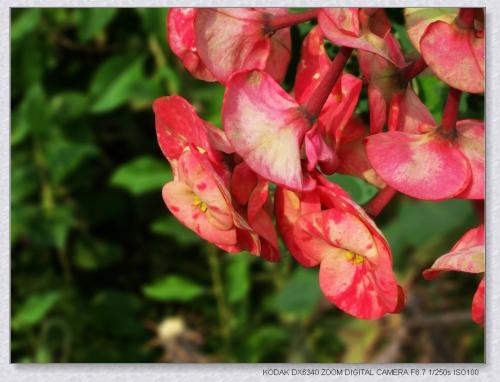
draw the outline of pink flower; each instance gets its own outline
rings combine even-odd
[[[223,161],[224,154],[234,152],[225,137],[224,132],[202,120],[191,105],[181,97],[174,96],[159,98],[154,104],[158,141],[163,152],[171,164],[174,171],[174,180],[163,187],[163,198],[168,208],[177,219],[204,239],[231,253],[241,252],[245,250],[273,261],[279,260],[277,240],[273,240],[272,233],[268,231],[270,218],[267,205],[267,184],[257,183],[248,202],[248,212],[240,211],[240,207],[231,194],[231,171]]]
[[[388,243],[370,218],[349,197],[340,187],[319,177],[316,192],[307,192],[299,193],[281,188],[276,189],[275,200],[275,212],[279,230],[292,255],[304,266],[320,266],[319,280],[321,289],[327,298],[341,309],[357,318],[368,319],[380,318],[383,314],[397,312],[402,308],[404,297],[402,289],[398,286],[392,271],[392,257]]]
[[[419,199],[437,200],[455,197],[471,199],[484,199],[484,125],[482,121],[474,120],[463,120],[458,122],[452,131],[445,130],[442,126],[437,126],[428,112],[421,110],[420,103],[414,93],[406,91],[403,107],[412,107],[413,113],[413,118],[409,118],[403,125],[403,131],[393,131],[372,135],[366,138],[365,145],[368,158],[372,166],[383,180],[390,186],[398,191]]]
[[[379,55],[392,62],[390,51],[386,39],[389,34],[390,36],[391,25],[383,9],[367,8],[322,8],[318,15],[318,23],[325,36],[335,45],[350,47],[369,52]],[[397,65],[400,63],[392,61]]]
[[[452,248],[448,253],[438,258],[431,267],[423,272],[423,276],[428,280],[435,279],[442,271],[454,271],[472,273],[484,273],[484,225],[480,225],[479,227],[472,229],[465,233],[462,237]],[[484,326],[484,295],[485,279],[483,277],[474,296],[472,304],[472,317],[475,322]]]
[[[482,9],[463,9],[459,10],[455,8],[409,8],[405,11],[409,37],[416,49],[420,52],[427,64],[438,77],[452,87],[471,93],[484,93],[485,50],[484,39],[484,15]]]
[[[269,29],[269,23],[273,16],[287,14],[287,9],[269,8],[201,8],[196,10],[194,20],[195,45],[197,52],[208,69],[217,80],[223,83],[227,82],[232,74],[241,70],[256,69],[264,70],[279,82],[283,80],[287,70],[290,59],[291,41],[289,28],[275,30]]]

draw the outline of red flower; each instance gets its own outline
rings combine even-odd
[[[217,81],[201,60],[197,51],[195,42],[194,23],[195,8],[173,8],[169,10],[167,22],[168,38],[170,48],[181,60],[186,69],[196,78],[207,81]]]

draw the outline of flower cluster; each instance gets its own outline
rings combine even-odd
[[[484,123],[477,120],[456,120],[461,92],[484,92],[484,14],[480,9],[406,9],[407,34],[421,56],[408,62],[391,30],[391,24],[383,9],[363,8],[321,8],[298,13],[276,8],[171,9],[167,21],[169,46],[193,76],[203,81],[217,81],[225,86],[221,129],[201,119],[188,101],[179,96],[162,97],[154,102],[158,143],[173,169],[174,179],[163,187],[163,199],[173,215],[202,238],[231,253],[246,251],[270,261],[280,261],[278,233],[293,257],[304,267],[319,266],[319,284],[325,296],[343,311],[362,319],[375,319],[404,308],[405,294],[393,273],[391,247],[373,220],[397,192],[419,199],[440,200],[451,198],[484,199]],[[428,279],[445,269],[476,273],[484,271],[484,230],[482,226],[469,232],[424,274]],[[441,122],[437,123],[412,88],[412,79],[427,68],[451,88]],[[359,177],[379,188],[379,193],[364,209],[357,205],[341,187],[327,179],[327,175],[341,173]],[[287,92],[280,85],[288,71],[291,57],[291,26],[311,20],[318,22],[303,40],[293,91]],[[368,89],[369,125],[354,113],[363,85]],[[474,298],[473,319],[483,323],[483,280]],[[355,54],[362,78],[343,72],[346,64]],[[332,61],[327,51],[326,42],[332,44],[336,52]]]

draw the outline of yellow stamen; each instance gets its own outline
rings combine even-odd
[[[197,207],[204,213],[206,212],[208,208],[207,204],[200,199],[198,195],[195,195],[193,199],[193,205]]]
[[[354,257],[354,254],[351,252],[347,252],[343,255],[345,256],[347,260],[351,261]]]
[[[356,265],[362,264],[364,261],[364,257],[360,255],[359,255],[348,251],[344,253],[345,258],[349,261]]]

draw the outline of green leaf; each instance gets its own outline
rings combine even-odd
[[[40,14],[40,8],[28,8],[26,9],[13,9],[12,21],[11,30],[11,41],[14,43],[20,40],[27,34],[31,32],[37,28],[39,20]]]
[[[46,106],[47,103],[43,88],[37,83],[33,84],[25,94],[22,102],[12,115],[12,130],[11,143],[15,145],[22,142],[30,133],[34,133],[38,135],[42,134],[49,130],[50,122],[50,116]]]
[[[439,123],[441,119],[442,114],[442,110],[447,97],[447,91],[448,87],[441,81],[432,75],[421,75],[416,80],[418,84],[419,88],[419,96],[433,116],[436,122]]]
[[[57,138],[53,137],[50,144],[45,144],[43,150],[44,148],[45,159],[50,170],[50,175],[55,183],[61,183],[66,177],[77,169],[85,160],[98,154],[98,150],[96,146],[89,144],[73,142],[67,140],[61,137]]]
[[[110,59],[101,65],[93,77],[90,87],[90,94],[94,102],[90,110],[95,113],[101,113],[110,111],[122,105],[130,99],[133,94],[132,90],[135,84],[139,82],[143,79],[143,67],[144,57],[139,57],[132,61],[130,57],[124,56],[118,56]]]
[[[101,241],[87,240],[79,240],[75,246],[73,257],[76,266],[84,270],[100,270],[118,262],[123,258],[122,248],[118,245]]]
[[[124,189],[134,195],[140,195],[154,191],[160,193],[163,185],[172,180],[172,174],[169,166],[167,162],[148,156],[144,156],[135,159],[119,167],[113,174],[111,178],[111,184]]]
[[[286,344],[290,341],[291,337],[290,333],[284,328],[276,326],[265,325],[258,328],[250,334],[247,340],[248,352],[250,356],[249,362],[261,362],[270,353],[276,353],[277,349],[284,349]]]
[[[285,314],[289,314],[302,317],[306,317],[311,314],[319,302],[322,295],[319,285],[317,270],[298,268],[293,274],[285,286],[273,299],[273,308],[280,313]]]
[[[178,276],[168,276],[143,287],[143,291],[144,295],[151,299],[163,301],[172,301],[189,302],[204,294],[204,288],[192,281],[186,278]]]
[[[60,298],[59,292],[48,292],[41,294],[36,294],[29,297],[22,306],[13,312],[12,325],[12,329],[17,331],[32,327],[44,319]]]
[[[29,163],[24,164],[18,163],[13,161],[11,169],[11,203],[13,204],[18,203],[22,201],[33,194],[37,190],[39,186],[37,174],[35,168]]]
[[[70,229],[74,226],[75,222],[74,210],[68,205],[57,205],[50,215],[46,218],[45,225],[50,236],[52,240],[53,245],[60,250],[63,250],[65,248]]]
[[[88,107],[89,101],[86,94],[74,91],[64,91],[54,96],[51,100],[51,113],[57,121],[64,122],[71,121],[86,114],[88,111]]]
[[[356,203],[362,205],[366,203],[370,200],[375,196],[377,192],[377,188],[363,180],[359,178],[354,176],[338,174],[335,174],[327,177],[329,180],[336,183],[342,187],[352,198]]]
[[[250,288],[250,255],[246,253],[242,253],[231,257],[230,256],[229,264],[226,271],[226,287],[228,295],[227,298],[229,303],[236,303],[245,299]]]
[[[117,13],[117,8],[90,8],[86,9],[77,9],[78,14],[77,16],[78,28],[77,28],[79,40],[83,42],[87,42],[103,31],[106,26],[111,22]]]
[[[140,16],[143,28],[147,34],[155,36],[162,45],[167,44],[165,29],[165,22],[167,15],[167,10],[160,8],[137,8],[136,11]]]

